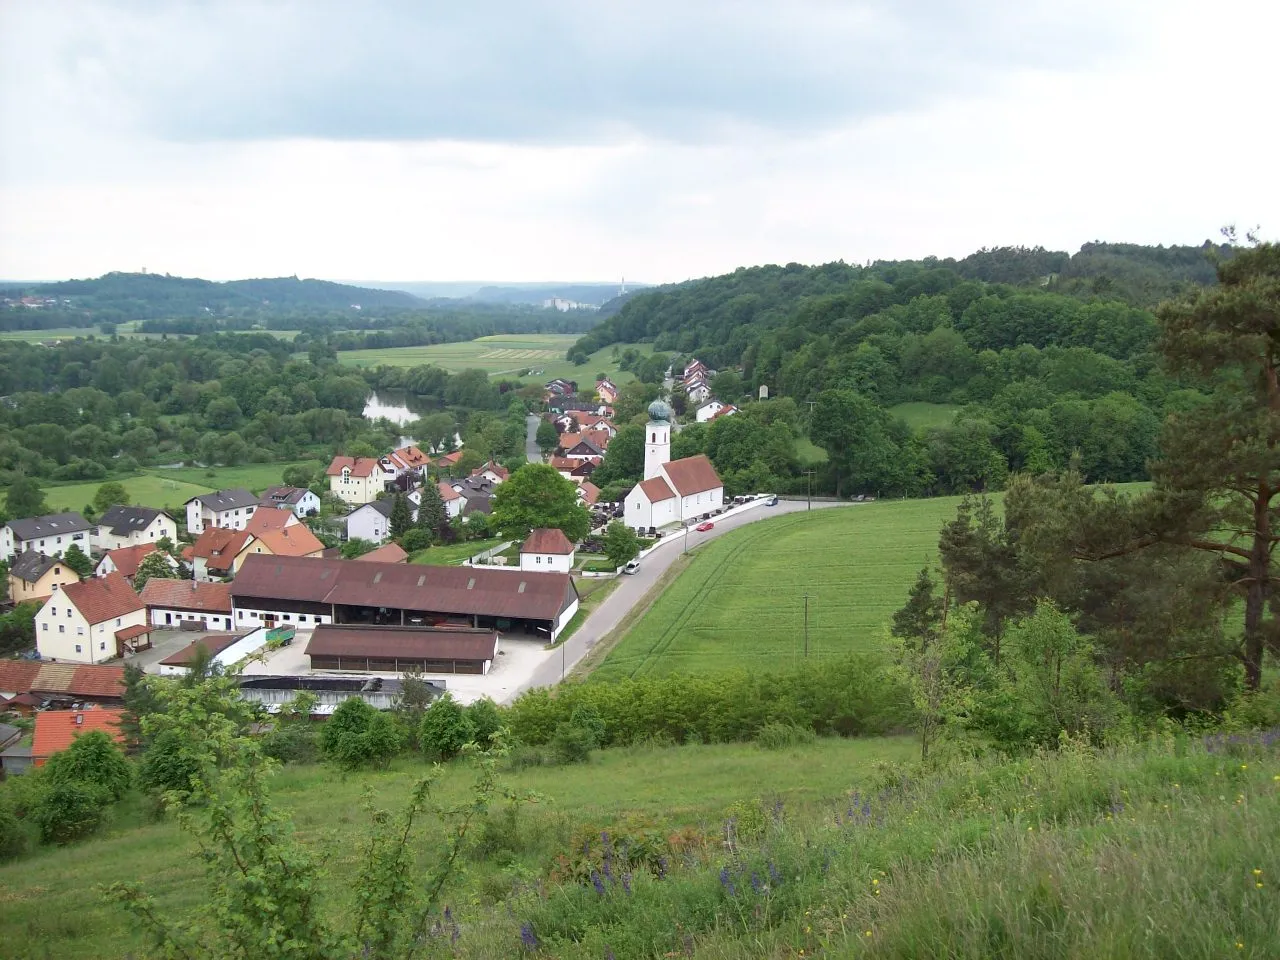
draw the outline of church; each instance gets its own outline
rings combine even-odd
[[[624,518],[627,525],[635,529],[660,528],[670,524],[690,521],[721,507],[723,502],[723,484],[710,461],[704,454],[673,461],[669,460],[672,411],[667,404],[659,400],[648,406],[649,420],[646,426],[644,478],[626,497],[624,503]]]

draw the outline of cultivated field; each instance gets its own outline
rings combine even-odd
[[[631,374],[619,371],[611,359],[613,347],[605,348],[593,355],[586,365],[578,366],[565,361],[565,355],[580,335],[542,334],[483,336],[472,341],[379,350],[341,351],[338,356],[342,363],[358,366],[390,365],[407,367],[430,364],[455,373],[465,369],[481,369],[492,375],[514,376],[524,369],[539,371],[525,379],[543,382],[560,376],[583,381],[598,373],[606,373],[619,383],[632,379]],[[651,344],[631,345],[645,354],[652,351]]]

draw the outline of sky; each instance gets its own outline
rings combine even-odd
[[[1088,240],[1197,244],[1230,223],[1280,237],[1280,126],[1275,119],[1275,61],[1280,5],[1273,0],[722,0],[480,0],[470,3],[411,0],[209,2],[0,0],[0,279],[47,280],[140,269],[213,279],[290,275],[371,281],[480,280],[678,281],[757,264],[962,256],[984,246],[1037,245],[1073,251]]]

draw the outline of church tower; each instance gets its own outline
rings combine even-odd
[[[670,461],[670,422],[672,418],[671,408],[663,401],[657,400],[648,407],[649,421],[646,425],[644,473],[644,479],[650,479],[661,475],[661,465]]]

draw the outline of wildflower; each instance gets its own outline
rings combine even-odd
[[[873,878],[872,882],[873,884],[878,886],[879,884],[879,879],[877,879]]]
[[[605,887],[599,873],[594,868],[591,872],[590,878],[593,886],[598,895],[604,895],[605,891]]]
[[[757,872],[752,871],[750,880],[753,891],[758,894],[762,892],[763,884]]]
[[[630,896],[632,892],[631,887],[631,875],[629,872],[622,875],[621,881],[624,891],[627,896]]]
[[[522,945],[529,950],[536,950],[538,947],[538,940],[530,924],[522,923],[520,933]]]
[[[1254,876],[1261,876],[1263,871],[1259,868],[1254,868],[1252,872],[1253,872]]]
[[[722,888],[726,890],[730,897],[736,897],[736,892],[735,887],[732,881],[727,865],[721,869],[719,877]]]
[[[868,929],[864,932],[866,937],[871,937],[872,935],[872,931]]]
[[[1237,949],[1241,950],[1245,947],[1244,946],[1243,942],[1239,941],[1237,941],[1235,945]]]
[[[1241,764],[1240,767],[1241,770],[1246,770],[1248,766],[1247,764]]]
[[[781,884],[782,876],[772,861],[767,862],[767,868],[771,882],[775,887]]]
[[[1265,885],[1260,881],[1255,883],[1255,887],[1257,888],[1261,888]]]

